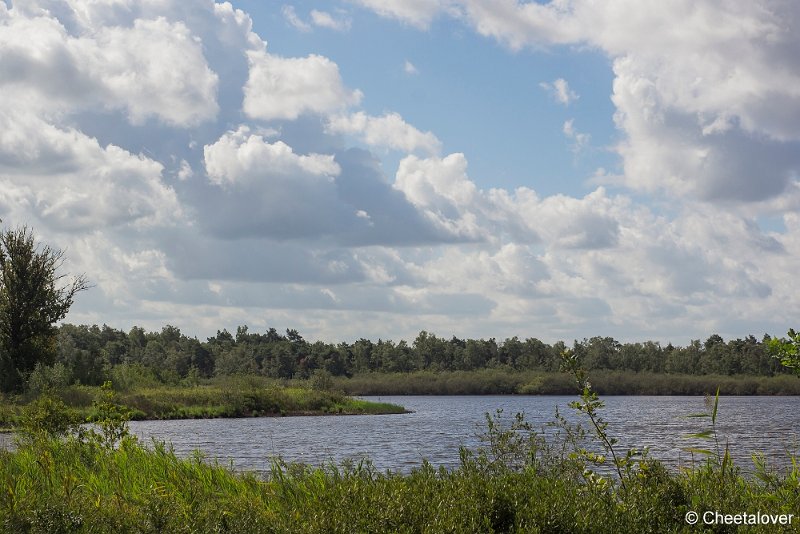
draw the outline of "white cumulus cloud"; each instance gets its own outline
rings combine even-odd
[[[441,142],[433,133],[421,131],[404,121],[401,115],[397,113],[387,113],[379,117],[370,116],[361,111],[347,115],[338,115],[331,118],[328,124],[328,130],[334,133],[343,133],[359,135],[367,145],[379,147],[386,147],[407,152],[421,151],[430,154],[437,154],[441,149]]]
[[[169,21],[162,17],[150,20],[136,20],[129,26],[113,26],[82,29],[77,35],[70,34],[57,20],[46,17],[25,17],[13,8],[0,22],[0,88],[14,97],[18,105],[29,105],[45,112],[58,113],[100,108],[124,110],[133,124],[140,124],[151,116],[173,126],[190,126],[214,118],[218,110],[216,99],[218,77],[208,66],[203,55],[202,46],[184,23]]]
[[[329,113],[357,104],[363,98],[360,91],[347,89],[342,82],[337,65],[328,58],[313,54],[303,58],[286,58],[270,54],[263,50],[248,51],[250,70],[248,79],[244,89],[243,111],[251,118],[266,119],[295,119],[303,113]]]
[[[319,177],[334,177],[340,173],[340,169],[334,160],[333,156],[320,154],[302,155],[295,154],[290,146],[281,141],[273,143],[266,142],[262,136],[251,134],[249,128],[242,126],[238,130],[228,132],[215,143],[204,147],[205,163],[210,180],[214,183],[220,185],[252,182],[265,175],[281,175],[289,177],[300,175]]]

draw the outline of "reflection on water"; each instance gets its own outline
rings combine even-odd
[[[313,465],[367,457],[380,469],[407,471],[426,459],[436,466],[457,467],[460,446],[475,447],[479,444],[478,433],[484,429],[485,413],[503,409],[506,417],[522,411],[537,428],[552,420],[556,407],[572,421],[582,420],[567,405],[575,396],[452,396],[365,397],[400,404],[415,412],[410,414],[377,416],[331,416],[131,422],[131,430],[145,440],[155,439],[171,442],[178,454],[184,456],[199,448],[209,457],[232,463],[236,468],[259,471],[268,470],[270,457],[280,456],[287,461],[305,462]],[[688,464],[692,458],[680,448],[698,444],[683,438],[684,434],[705,430],[708,420],[684,417],[705,410],[702,397],[639,397],[605,397],[606,407],[602,415],[609,423],[609,433],[620,440],[620,447],[650,448],[651,455],[675,466]],[[725,397],[720,399],[718,426],[722,448],[727,442],[738,465],[748,468],[752,452],[763,452],[775,466],[788,465],[787,450],[796,452],[800,414],[795,397]]]

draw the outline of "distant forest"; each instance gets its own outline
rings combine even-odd
[[[272,327],[264,333],[250,333],[247,326],[238,327],[235,334],[223,330],[204,341],[182,334],[178,328],[167,325],[159,332],[148,332],[137,326],[126,332],[107,326],[79,326],[64,324],[58,328],[56,360],[50,365],[38,367],[31,378],[44,380],[48,383],[98,385],[109,379],[124,379],[126,369],[139,375],[143,372],[162,383],[176,382],[182,379],[242,374],[284,379],[305,379],[324,371],[337,378],[370,373],[407,373],[417,371],[467,371],[483,369],[503,369],[511,371],[559,371],[561,351],[573,348],[585,369],[696,375],[738,375],[769,376],[792,373],[767,352],[766,342],[771,338],[766,335],[760,340],[751,335],[746,338],[726,341],[716,334],[704,341],[694,340],[687,347],[663,346],[659,342],[621,343],[609,337],[595,337],[574,342],[570,348],[563,342],[548,344],[534,338],[521,339],[514,337],[505,340],[444,338],[422,331],[412,343],[362,339],[352,343],[308,342],[295,330],[289,329],[283,335]]]

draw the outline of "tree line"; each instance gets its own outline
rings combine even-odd
[[[352,343],[330,343],[305,340],[296,330],[288,329],[284,334],[271,327],[262,333],[250,332],[247,326],[239,326],[234,334],[224,329],[203,341],[185,335],[176,327],[167,324],[158,332],[148,332],[138,326],[128,332],[108,326],[63,324],[57,329],[55,357],[50,365],[39,364],[32,375],[34,380],[47,380],[67,385],[73,383],[96,385],[113,377],[114,370],[138,369],[160,382],[175,382],[191,376],[202,378],[237,374],[258,375],[281,379],[308,379],[319,371],[335,376],[351,376],[364,373],[389,373],[423,371],[468,371],[489,368],[520,370],[558,371],[562,352],[569,347],[563,342],[549,344],[535,338],[477,339],[443,338],[422,330],[413,342],[360,339]],[[770,337],[724,340],[716,333],[703,342],[695,340],[683,348],[650,341],[642,343],[621,343],[610,337],[594,337],[573,342],[571,347],[581,365],[588,370],[608,370],[699,375],[739,375],[769,376],[791,372],[769,353]]]

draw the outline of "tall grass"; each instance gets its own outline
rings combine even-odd
[[[574,394],[575,387],[571,379],[563,373],[534,371],[517,371],[505,368],[495,368],[470,371],[422,371],[407,373],[368,373],[355,375],[351,378],[335,377],[331,380],[333,387],[352,395],[474,395],[497,394],[564,395]],[[719,386],[722,395],[800,395],[800,377],[788,375],[779,375],[771,377],[760,377],[749,375],[689,375],[643,372],[598,370],[592,372],[592,381],[597,392],[602,395],[700,395],[713,394]]]
[[[334,390],[311,389],[302,384],[288,386],[279,381],[261,377],[245,376],[233,376],[210,380],[206,380],[196,385],[130,385],[117,389],[117,399],[130,410],[132,419],[174,419],[306,415],[323,415],[390,414],[405,413],[404,407],[392,404],[372,402],[353,398]],[[74,417],[83,420],[93,420],[98,418],[94,404],[95,399],[102,395],[100,387],[80,386],[67,386],[48,392],[46,396],[53,396],[64,402]],[[29,399],[19,398],[17,403],[7,402],[0,404],[0,428],[13,427],[18,421],[21,413],[27,405],[36,402],[36,398]]]

